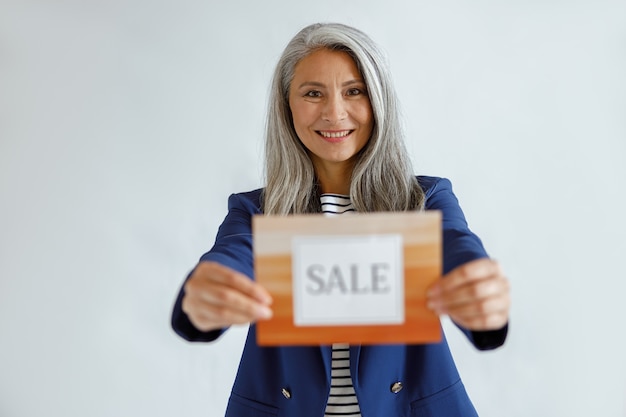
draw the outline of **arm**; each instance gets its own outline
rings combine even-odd
[[[241,324],[272,316],[268,306],[271,302],[271,297],[262,287],[252,281],[253,273],[251,222],[251,216],[260,212],[258,201],[258,192],[238,195],[231,195],[229,199],[229,211],[217,234],[216,241],[212,249],[201,257],[200,262],[188,276],[178,295],[172,314],[172,328],[183,338],[190,341],[214,341],[232,324]]]
[[[466,335],[476,348],[483,350],[496,348],[504,343],[508,331],[509,289],[508,281],[497,263],[489,258],[479,238],[471,232],[448,179],[420,177],[420,182],[426,191],[427,203],[426,208],[432,210],[441,210],[443,215],[443,278],[429,290],[429,306],[439,314],[448,314],[455,323]]]

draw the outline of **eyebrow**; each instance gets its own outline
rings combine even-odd
[[[320,88],[326,87],[326,85],[322,83],[314,81],[306,81],[299,85],[298,89],[305,87],[322,87]],[[344,82],[340,86],[344,87],[356,84],[365,84],[365,82],[361,79],[355,79]]]

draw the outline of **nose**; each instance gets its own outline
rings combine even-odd
[[[322,119],[332,124],[335,124],[343,120],[347,117],[347,113],[346,104],[341,94],[334,94],[329,96],[326,101],[322,111]]]

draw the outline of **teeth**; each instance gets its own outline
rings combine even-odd
[[[323,137],[332,138],[338,138],[348,136],[346,135],[350,134],[350,130],[345,130],[347,131],[334,132],[330,132],[320,131],[320,133]]]

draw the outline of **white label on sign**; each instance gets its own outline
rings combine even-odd
[[[292,239],[293,298],[294,324],[300,326],[333,325],[397,324],[404,323],[404,277],[402,236],[398,234],[347,236],[297,236]]]

